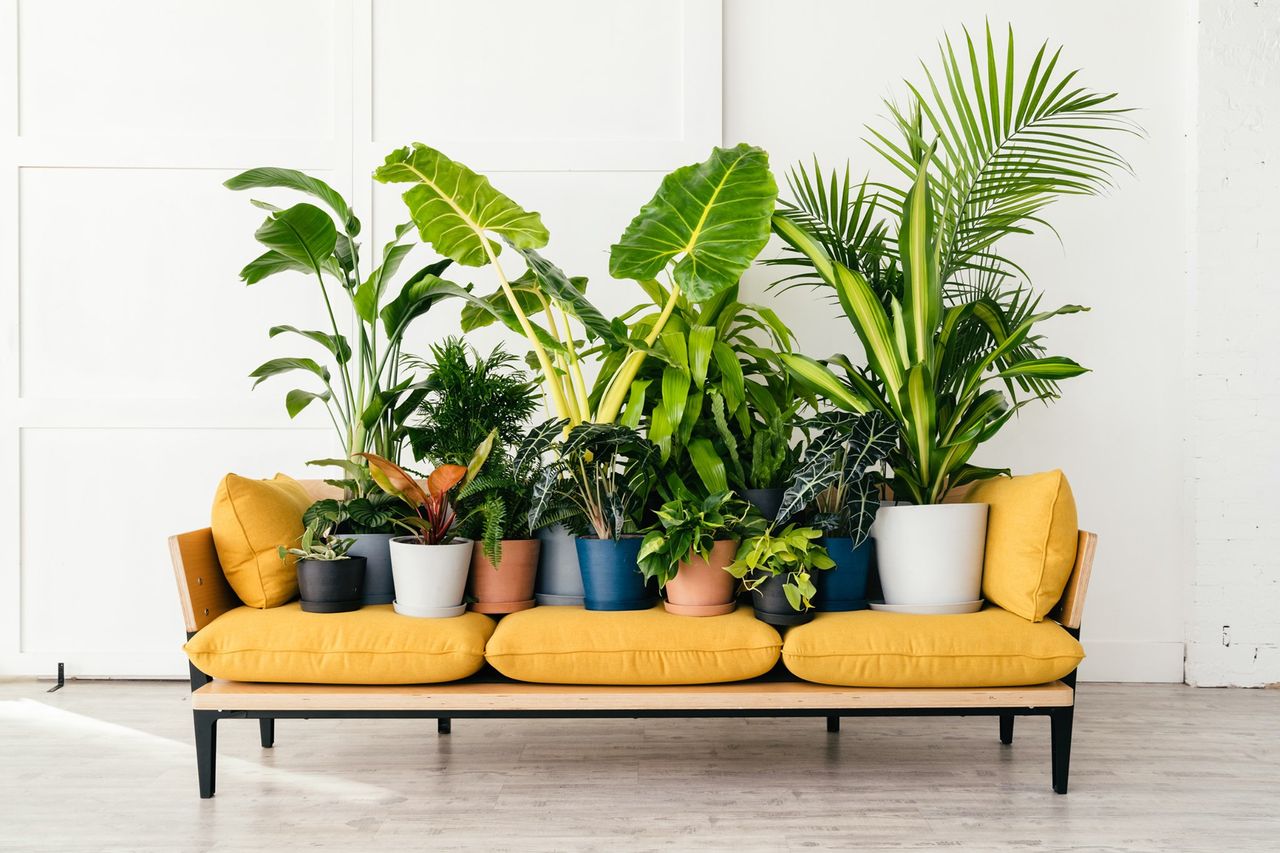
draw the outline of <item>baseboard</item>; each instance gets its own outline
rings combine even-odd
[[[1178,642],[1149,642],[1085,641],[1087,657],[1080,667],[1079,676],[1080,681],[1103,682],[1162,682],[1183,683],[1185,644]]]

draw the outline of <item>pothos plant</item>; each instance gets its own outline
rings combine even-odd
[[[610,272],[615,278],[634,279],[662,306],[655,318],[642,329],[628,327],[624,318],[608,320],[585,299],[585,281],[571,278],[537,252],[550,238],[538,213],[527,211],[464,165],[419,142],[391,153],[373,175],[379,182],[412,184],[403,195],[422,240],[443,256],[465,266],[490,266],[499,282],[499,292],[482,298],[460,288],[437,288],[438,293],[465,297],[482,318],[485,314],[519,330],[529,343],[545,384],[552,411],[571,426],[586,422],[612,424],[620,417],[641,366],[657,345],[680,298],[703,303],[735,284],[769,239],[769,222],[777,192],[765,151],[743,144],[731,149],[716,148],[706,162],[680,168],[666,177],[652,200],[645,205],[610,251]],[[569,320],[572,315],[582,327],[588,339],[622,352],[616,363],[606,363],[599,394],[589,392],[583,372],[581,348]],[[523,257],[526,273],[513,279],[499,259],[503,247],[500,240]]]
[[[740,543],[735,559],[726,569],[732,576],[743,579],[745,589],[754,591],[774,577],[783,576],[783,591],[790,606],[797,611],[809,610],[817,590],[813,582],[813,572],[832,568],[834,564],[824,548],[816,541],[822,536],[822,531],[789,523],[778,532],[772,525],[763,525]]]
[[[808,436],[794,478],[784,494],[774,523],[785,523],[812,504],[817,509],[810,523],[829,537],[850,537],[855,548],[867,538],[879,504],[879,491],[883,478],[877,468],[893,450],[897,443],[898,429],[888,417],[877,411],[861,414],[835,411],[821,413],[802,423],[799,428]]]
[[[695,555],[709,561],[711,550],[716,541],[734,536],[748,514],[748,505],[725,490],[701,499],[685,489],[674,498],[663,503],[656,513],[657,525],[645,535],[638,556],[639,567],[646,580],[655,579],[662,588],[678,574],[680,564]]]

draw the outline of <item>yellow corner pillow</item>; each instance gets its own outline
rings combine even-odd
[[[1066,476],[1059,470],[1028,475],[996,478],[978,483],[965,498],[968,502],[987,503],[989,508],[982,592],[987,600],[1013,613],[1035,622],[1041,621],[1059,600],[1072,570],[1076,553],[1078,530],[1076,505]]]
[[[313,501],[301,484],[289,477],[278,473],[273,480],[254,480],[229,473],[218,486],[211,513],[211,528],[217,554],[225,577],[242,602],[253,608],[276,607],[290,601],[297,593],[296,571],[293,556],[281,561],[276,547],[294,545],[303,533],[302,515]]]

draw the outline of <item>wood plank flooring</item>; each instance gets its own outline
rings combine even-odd
[[[99,851],[466,850],[504,851],[639,850],[907,850],[1272,851],[1280,849],[1280,691],[1203,690],[1167,685],[1082,685],[1077,708],[1070,795],[1059,797],[1050,791],[1048,720],[1019,718],[1012,747],[1001,746],[994,718],[845,719],[840,734],[827,734],[822,719],[682,720],[456,720],[451,736],[437,736],[433,720],[279,721],[275,750],[261,750],[254,721],[220,722],[217,798],[198,800],[188,690],[178,683],[74,682],[50,695],[47,682],[0,682],[0,851]]]

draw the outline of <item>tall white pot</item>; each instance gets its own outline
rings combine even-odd
[[[919,506],[902,505],[880,507],[873,529],[880,577],[886,605],[941,605],[975,601],[980,598],[987,523],[988,505],[978,503],[957,503]]]
[[[464,596],[474,545],[473,540],[459,538],[448,544],[434,545],[419,544],[413,537],[396,537],[389,542],[396,599],[394,605],[395,612],[410,616],[439,618],[460,615],[465,609]]]

